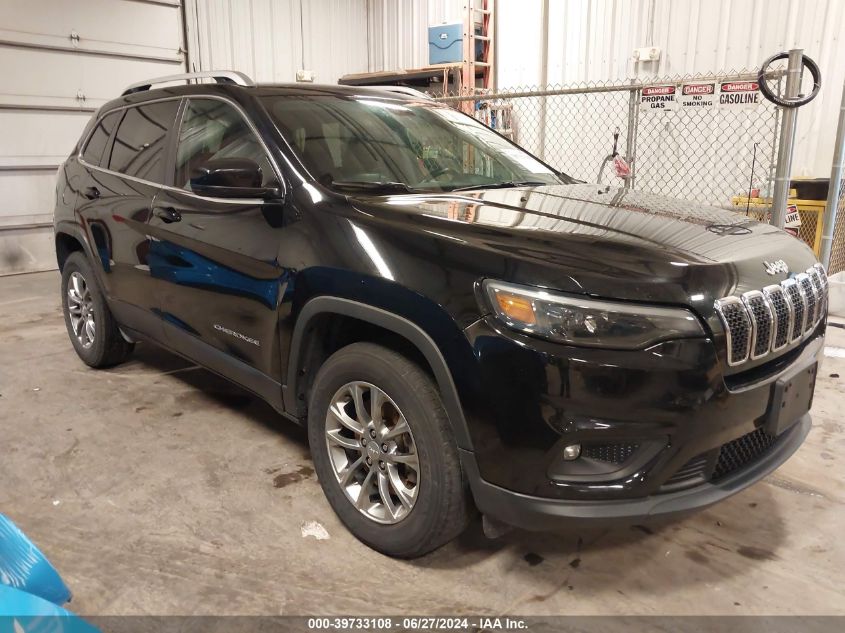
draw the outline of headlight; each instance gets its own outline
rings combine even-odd
[[[705,336],[699,320],[686,309],[643,305],[624,302],[608,301],[554,293],[548,291],[486,279],[483,286],[490,303],[498,318],[510,328],[555,341],[574,345],[623,349],[641,349],[663,340]]]

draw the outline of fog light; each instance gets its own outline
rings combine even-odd
[[[581,444],[573,444],[566,446],[563,450],[563,459],[566,461],[571,461],[576,459],[580,456],[581,452]]]

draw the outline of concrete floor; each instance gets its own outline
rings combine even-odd
[[[77,359],[67,338],[59,307],[58,273],[0,277],[0,510],[14,520],[56,564],[74,593],[72,608],[82,614],[439,614],[845,614],[845,538],[845,422],[845,357],[828,357],[820,374],[814,407],[814,428],[801,450],[775,474],[729,500],[696,516],[657,528],[627,528],[614,531],[553,534],[512,533],[496,542],[484,539],[477,523],[459,540],[416,562],[392,561],[364,547],[346,532],[329,508],[313,475],[304,431],[278,418],[268,406],[212,375],[162,351],[140,344],[131,362],[109,371],[91,371]],[[330,538],[303,537],[303,523],[318,521]],[[845,329],[829,328],[828,346],[845,348]]]

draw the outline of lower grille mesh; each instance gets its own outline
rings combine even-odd
[[[628,460],[638,448],[638,444],[624,443],[614,443],[612,444],[597,444],[584,446],[584,456],[590,459],[615,464],[621,464]]]
[[[712,480],[716,481],[752,463],[767,453],[775,443],[777,438],[769,434],[763,428],[759,428],[754,431],[725,444],[721,447]]]
[[[709,460],[707,455],[699,455],[688,462],[677,471],[664,485],[665,487],[692,485],[703,481],[708,467]]]
[[[769,434],[761,427],[754,431],[724,444],[720,447],[694,457],[676,471],[661,487],[661,492],[668,492],[692,487],[708,481],[715,482],[747,467],[765,456],[777,442],[778,438]]]

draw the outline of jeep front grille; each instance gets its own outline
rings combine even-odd
[[[729,366],[735,366],[780,350],[811,332],[825,316],[827,308],[827,279],[824,269],[819,263],[810,269],[776,285],[744,293],[741,297],[728,297],[715,301],[715,308],[725,329],[727,341],[727,358]]]
[[[793,307],[794,315],[793,327],[791,331],[790,342],[794,341],[800,338],[804,331],[806,312],[806,299],[802,289],[794,279],[789,279],[781,283],[784,288],[788,299]]]
[[[807,301],[806,306],[805,332],[813,328],[816,322],[816,308],[819,301],[816,290],[810,279],[809,273],[802,273],[795,277]]]
[[[777,351],[784,348],[788,344],[793,318],[793,310],[781,286],[777,285],[773,285],[763,289],[763,294],[773,309],[774,322],[773,323],[773,332],[772,351]]]

